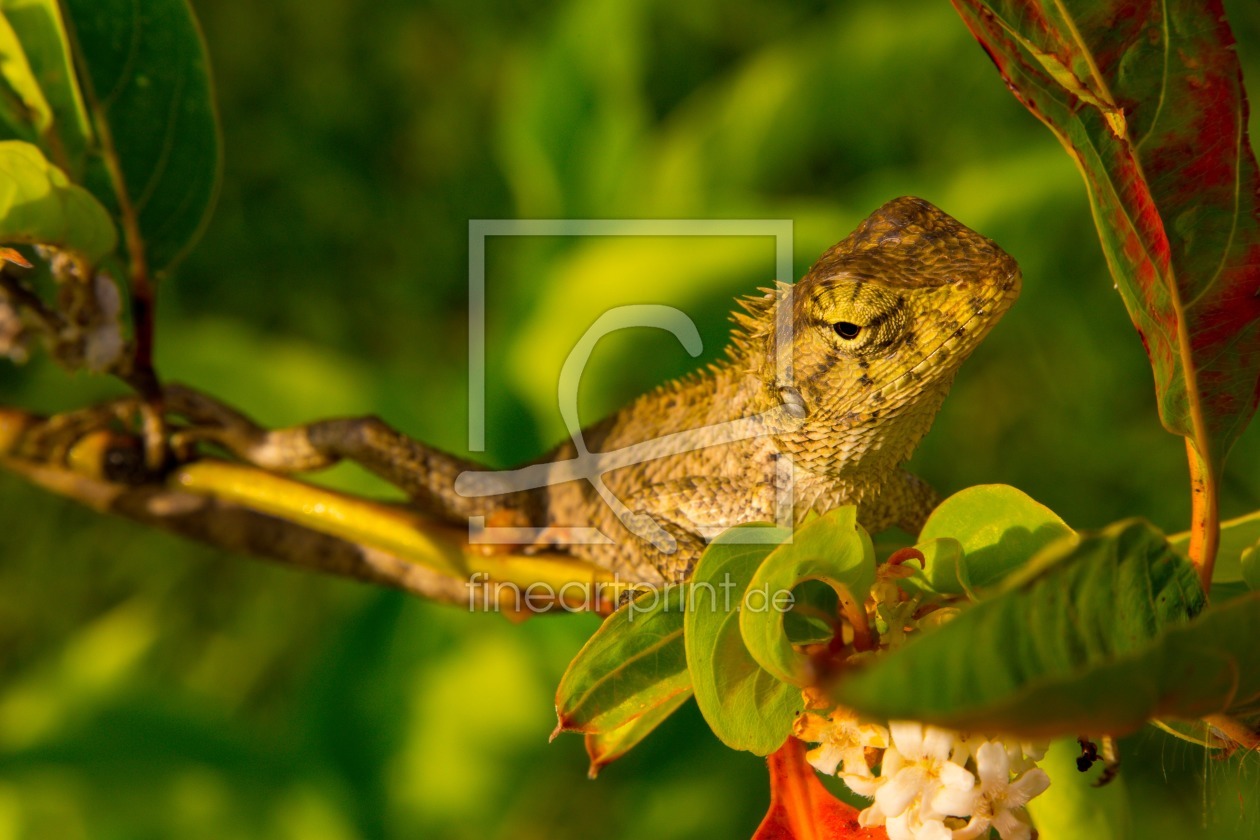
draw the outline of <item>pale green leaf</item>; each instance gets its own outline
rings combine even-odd
[[[116,242],[116,232],[109,215],[88,191],[71,183],[62,171],[48,162],[38,148],[23,141],[1,141],[0,146],[0,243],[26,243],[47,245],[75,252],[93,263],[112,251]]]

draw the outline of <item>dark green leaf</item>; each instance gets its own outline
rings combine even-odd
[[[847,595],[860,609],[876,579],[874,551],[870,538],[857,522],[855,507],[845,505],[799,528],[792,538],[772,551],[754,575],[745,594],[739,620],[741,633],[748,651],[763,668],[778,679],[802,687],[812,684],[816,677],[809,658],[795,650],[784,629],[785,609],[792,602],[783,600],[802,582],[816,580],[831,586],[842,599]]]
[[[1084,732],[1124,733],[1157,716],[1192,717],[1223,709],[1260,689],[1260,651],[1252,642],[1260,628],[1260,614],[1254,598],[1240,610],[1237,601],[1210,611],[1190,625],[1185,624],[1205,603],[1194,570],[1151,525],[1131,520],[1043,555],[1035,573],[874,663],[847,675],[836,687],[836,700],[867,714],[887,718],[921,720],[960,729],[994,730],[1038,737]]]
[[[649,590],[613,613],[587,642],[569,666],[561,681],[556,698],[558,729],[591,733],[611,732],[624,726],[628,722],[689,692],[690,686],[683,633],[688,588],[686,584]]]
[[[46,160],[37,147],[23,141],[0,141],[0,243],[31,243],[48,245],[74,251],[92,263],[112,251],[115,244],[115,230],[108,213],[87,191],[69,182],[64,173]]]
[[[697,565],[690,582],[697,595],[693,608],[686,613],[686,653],[698,706],[715,734],[731,748],[767,755],[777,749],[787,737],[794,719],[801,709],[800,690],[773,677],[756,662],[746,648],[739,628],[739,609],[754,573],[773,549],[773,544],[749,542],[748,529],[765,529],[771,526],[752,525],[731,529],[714,540]],[[775,528],[770,534],[773,541],[782,542],[790,536],[789,530]]]
[[[941,503],[930,516],[918,538],[927,560],[925,574],[936,592],[961,595],[966,589],[992,586],[1046,547],[1075,533],[1055,513],[1016,488],[1005,485],[978,485],[958,492]],[[925,546],[921,544],[942,538],[956,539],[961,545],[964,557],[962,566],[955,568],[957,558],[949,546]]]
[[[220,166],[218,125],[205,49],[195,18],[185,0],[65,0],[81,84],[103,153],[107,180],[100,171],[89,172],[88,185],[117,216],[124,231],[132,217],[150,272],[168,269],[196,240],[207,219],[217,188]]]

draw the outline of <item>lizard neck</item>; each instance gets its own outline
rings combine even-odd
[[[874,485],[898,469],[911,457],[919,443],[929,430],[952,382],[952,375],[906,392],[889,395],[877,403],[859,400],[834,400],[803,382],[800,390],[808,413],[798,427],[776,435],[775,443],[780,451],[792,457],[794,464],[807,472],[846,482]]]

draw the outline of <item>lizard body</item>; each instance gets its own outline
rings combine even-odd
[[[316,469],[343,457],[356,460],[404,489],[420,508],[456,522],[480,515],[486,522],[543,528],[539,544],[566,545],[569,529],[594,526],[611,539],[601,544],[570,545],[568,550],[637,583],[685,577],[714,533],[743,522],[771,520],[783,510],[798,524],[808,513],[856,503],[860,522],[872,533],[897,525],[915,534],[936,502],[933,490],[901,468],[931,424],[961,364],[1018,296],[1020,277],[1015,261],[994,244],[921,199],[906,197],[884,204],[843,240],[825,252],[801,280],[744,300],[725,359],[707,369],[651,391],[583,432],[590,452],[611,452],[637,444],[653,445],[685,430],[694,434],[684,447],[660,445],[662,456],[609,470],[602,478],[607,488],[626,508],[618,515],[586,480],[573,480],[485,496],[495,477],[475,464],[413,441],[372,418],[335,420],[268,432],[185,388],[167,389],[170,408],[208,426],[210,437],[258,466],[285,471]],[[733,440],[719,438],[725,424],[742,420],[756,424],[756,435]],[[539,461],[561,467],[579,454],[569,441]],[[457,482],[479,474],[491,483],[469,483],[484,495],[457,493]],[[634,523],[651,522],[664,540],[644,540]],[[791,475],[790,509],[781,508],[785,477]],[[782,332],[787,355],[775,353]]]

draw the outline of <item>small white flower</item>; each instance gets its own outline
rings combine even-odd
[[[955,734],[947,730],[911,722],[892,722],[889,727],[894,745],[885,752],[881,775],[886,780],[875,793],[876,804],[889,819],[900,816],[913,807],[925,820],[944,815],[965,816],[971,813],[970,804],[974,797],[975,777],[962,766],[951,761],[950,757],[955,744]]]
[[[1037,762],[1043,759],[1049,745],[1045,742],[1013,742],[1007,741],[1005,745],[1006,751],[1011,763],[1011,772],[1018,774],[1035,767]]]
[[[1050,781],[1046,773],[1038,768],[1026,770],[1012,782],[1011,777],[1011,760],[1007,746],[1000,742],[987,742],[976,750],[976,763],[979,780],[979,791],[974,801],[971,819],[965,827],[954,833],[955,840],[973,840],[985,834],[991,826],[997,830],[1002,840],[1028,840],[1031,836],[1031,825],[1024,807],[1031,799],[1043,792],[1049,787]],[[1027,756],[1027,750],[1020,749]]]
[[[941,817],[937,816],[929,818],[922,816],[917,809],[911,809],[896,817],[888,818],[885,828],[890,840],[951,840],[953,833],[944,823]]]
[[[795,730],[796,738],[820,745],[807,753],[806,760],[819,771],[833,776],[842,765],[845,777],[875,779],[865,760],[866,748],[885,749],[889,744],[889,736],[886,727],[860,722],[856,714],[845,708],[837,707],[826,718],[810,712],[798,719]]]

